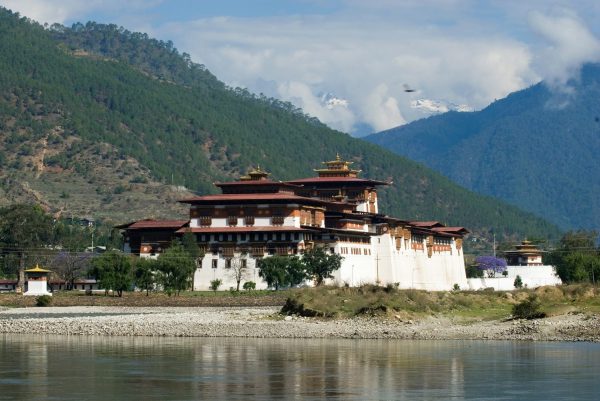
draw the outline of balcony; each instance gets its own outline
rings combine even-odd
[[[263,257],[266,252],[266,248],[264,247],[252,247],[251,246],[250,251],[251,256],[256,257]]]

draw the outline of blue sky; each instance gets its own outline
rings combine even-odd
[[[582,63],[600,61],[600,2],[593,0],[569,1],[563,0],[493,1],[457,0],[301,0],[291,1],[262,0],[196,1],[172,0],[0,0],[0,4],[40,22],[69,24],[91,20],[121,25],[132,31],[141,31],[163,40],[172,40],[180,51],[189,53],[194,61],[204,64],[218,77],[231,86],[239,86],[292,102],[336,129],[355,134],[384,130],[446,109],[477,110],[510,93],[545,79],[553,89],[569,93],[567,79],[576,76]],[[417,91],[408,93],[404,90],[407,85]]]

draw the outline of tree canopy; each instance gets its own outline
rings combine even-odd
[[[158,271],[157,278],[158,282],[169,295],[174,294],[179,295],[181,291],[189,289],[196,266],[194,259],[190,255],[184,248],[180,242],[175,242],[158,257],[157,264]]]
[[[337,254],[328,254],[321,247],[317,247],[309,252],[307,252],[303,255],[302,262],[306,269],[307,274],[312,278],[317,286],[321,285],[327,278],[333,278],[332,273],[340,268],[343,257]]]
[[[132,286],[132,271],[130,259],[128,256],[116,251],[110,251],[91,259],[92,268],[91,273],[95,276],[98,281],[99,286],[107,291],[116,291],[118,296],[122,297],[124,291],[130,290]]]
[[[598,246],[598,233],[594,231],[579,230],[565,233],[560,242],[558,247],[551,252],[548,256],[548,262],[556,266],[558,274],[563,281],[568,283],[577,282],[589,282],[596,283],[600,278],[600,249]]]

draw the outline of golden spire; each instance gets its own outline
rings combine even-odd
[[[239,177],[241,181],[250,181],[267,180],[267,179],[270,174],[260,168],[260,164],[259,166],[258,164],[256,168],[251,168],[247,175]]]
[[[355,170],[348,167],[354,162],[344,161],[337,152],[335,160],[322,162],[326,167],[322,169],[315,169],[314,171],[318,173],[320,177],[357,177],[358,173],[360,173],[360,170]]]

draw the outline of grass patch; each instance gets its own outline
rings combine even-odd
[[[306,288],[289,291],[289,296],[281,313],[286,314],[326,317],[381,316],[396,317],[400,316],[423,317],[433,314],[465,318],[467,320],[496,320],[510,317],[516,305],[522,304],[526,305],[528,299],[535,299],[535,316],[583,312],[600,314],[600,292],[598,288],[586,285],[551,287],[543,287],[533,290],[524,289],[510,292],[473,291],[432,292],[417,290],[399,290],[395,288],[365,285],[357,288],[337,287]]]

